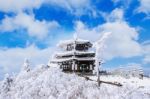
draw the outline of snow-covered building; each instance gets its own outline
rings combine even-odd
[[[75,36],[74,39],[62,41],[59,42],[57,46],[61,49],[62,52],[59,52],[55,53],[53,58],[51,62],[52,63],[57,63],[63,71],[70,72],[80,72],[89,73],[89,74],[93,72],[95,65],[94,66],[95,60],[95,52],[91,49],[93,45],[90,41],[77,38],[77,36]]]

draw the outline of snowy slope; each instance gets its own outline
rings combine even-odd
[[[85,79],[78,76],[74,74],[66,74],[62,72],[58,69],[53,67],[48,68],[43,65],[41,65],[36,68],[35,69],[28,72],[24,71],[22,71],[15,77],[7,77],[4,81],[0,82],[0,99],[150,99],[150,79],[144,78],[144,80],[141,80],[137,78],[127,79],[119,77],[114,77],[110,76],[106,77],[106,76],[101,77],[103,80],[108,81],[117,81],[122,83],[124,87],[118,87],[110,85],[104,84],[102,84],[100,88],[97,87],[97,83],[92,81],[86,81]],[[8,84],[8,78],[11,79]]]

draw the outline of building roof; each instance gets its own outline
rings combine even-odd
[[[85,61],[94,61],[95,59],[95,57],[90,57],[84,58],[86,57],[83,58],[71,57],[67,58],[59,59],[54,59],[50,62],[55,63],[56,63],[68,61],[72,60]]]
[[[57,44],[57,46],[63,48],[70,44],[88,44],[92,45],[92,42],[91,44],[89,40],[85,40],[77,38],[75,39],[73,39],[61,41]]]
[[[62,56],[75,55],[81,55],[90,54],[94,54],[96,52],[92,51],[80,51],[74,50],[76,51],[71,50],[73,51],[68,51],[56,53],[55,55],[58,56]]]

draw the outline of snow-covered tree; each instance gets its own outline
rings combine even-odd
[[[1,82],[0,87],[0,96],[2,96],[3,98],[7,98],[5,97],[9,98],[10,97],[9,92],[11,91],[11,87],[13,83],[14,79],[13,81],[13,77],[8,74],[6,74],[4,80]],[[2,97],[0,97],[0,98],[1,98]]]
[[[120,78],[116,77],[109,76],[105,77],[103,75],[102,79],[105,80],[115,81],[119,82],[123,84],[123,87],[109,86],[111,85],[103,84],[102,83],[101,88],[97,88],[96,82],[92,81],[88,81],[83,78],[78,76],[74,74],[67,74],[60,71],[61,70],[52,66],[51,68],[45,68],[46,65],[40,65],[38,66],[34,66],[37,68],[35,68],[31,71],[27,73],[20,72],[17,76],[11,80],[11,76],[6,76],[4,81],[0,82],[0,86],[2,85],[4,87],[0,87],[0,94],[0,99],[101,99],[102,96],[103,98],[104,99],[136,99],[137,97],[140,99],[149,99],[149,95],[144,93],[150,92],[149,91],[149,84],[146,84],[149,82],[149,78],[146,79],[146,78],[142,81],[138,79],[132,79],[135,80],[140,84],[135,84],[132,83],[126,79],[119,77]],[[143,90],[139,89],[139,85],[144,85]],[[5,89],[7,91],[2,91]],[[21,77],[16,77],[18,76],[20,76]]]
[[[127,66],[123,66],[116,69],[112,71],[112,74],[115,75],[119,75],[126,78],[133,77],[137,77],[142,79],[144,74],[143,70],[140,64],[128,64]]]
[[[97,71],[97,75],[99,75],[99,70],[100,66],[99,68],[101,61],[99,60],[104,60],[102,58],[102,54],[104,50],[104,46],[106,45],[104,45],[107,39],[110,35],[112,33],[108,32],[106,33],[104,33],[101,38],[97,41],[95,42],[94,46],[96,50],[95,61],[95,68],[96,70],[94,71]]]
[[[98,84],[100,87],[100,67],[101,61],[99,60],[102,60],[102,55],[104,48],[104,44],[109,36],[110,36],[111,33],[109,32],[105,33],[104,33],[101,38],[97,41],[95,42],[94,46],[96,50],[95,57],[95,68],[93,69],[97,69],[94,71],[96,71],[98,79],[96,80],[98,80]]]
[[[28,59],[26,58],[24,61],[24,63],[22,67],[22,71],[24,71],[29,72],[30,70],[30,63]]]
[[[129,64],[129,68],[128,68],[130,72],[130,75],[133,77],[143,78],[144,73],[142,68],[140,64]]]

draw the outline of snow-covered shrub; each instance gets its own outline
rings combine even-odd
[[[4,79],[0,84],[0,99],[1,99],[1,97],[5,98],[6,97],[10,97],[10,94],[9,93],[11,92],[11,88],[13,84],[14,80],[13,77],[8,74],[6,74]]]
[[[147,94],[143,94],[150,91],[148,87],[146,92],[145,89],[141,89],[135,84],[136,82],[133,84],[127,83],[129,82],[124,83],[123,87],[118,87],[110,85],[105,84],[101,84],[100,88],[95,81],[88,81],[86,80],[82,77],[80,77],[73,73],[74,74],[62,73],[60,69],[52,67],[47,68],[47,66],[45,65],[38,65],[37,67],[29,72],[21,72],[15,77],[11,80],[10,79],[12,77],[5,77],[9,79],[6,79],[0,83],[0,86],[4,86],[5,85],[5,87],[0,87],[0,95],[0,99],[134,99],[138,97],[144,99],[149,98]],[[123,78],[119,77],[110,77],[108,76],[104,78],[102,76],[101,79],[106,80],[106,81],[112,79],[114,82],[114,80],[119,81],[123,81]],[[6,83],[4,84],[4,82],[8,82]],[[136,78],[135,81],[137,80]],[[148,79],[147,82],[149,81]]]
[[[134,77],[138,77],[138,78],[142,79],[144,74],[143,71],[142,67],[138,64],[130,64],[127,66],[121,67],[116,69],[111,72],[112,75],[119,75],[126,78]]]

